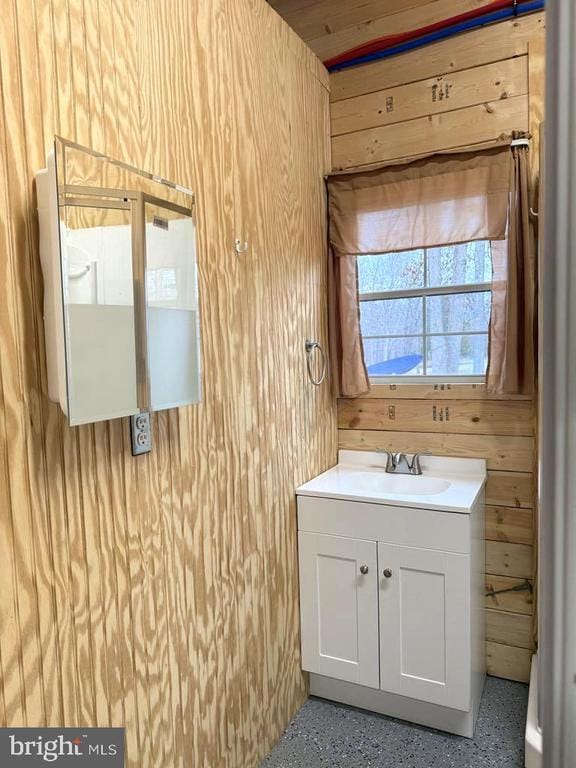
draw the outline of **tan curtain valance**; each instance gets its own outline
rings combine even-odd
[[[337,256],[393,252],[484,239],[504,239],[506,234],[511,158],[509,145],[475,154],[466,153],[434,156],[404,165],[329,178],[330,243]]]

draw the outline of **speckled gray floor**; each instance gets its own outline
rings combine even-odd
[[[400,768],[524,768],[524,735],[528,690],[526,685],[487,677],[474,740],[467,739],[447,734],[316,698],[310,698],[299,711],[272,752],[263,762],[261,768]]]

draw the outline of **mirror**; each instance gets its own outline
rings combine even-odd
[[[45,279],[45,319],[50,396],[67,412],[70,426],[196,403],[200,401],[200,344],[193,192],[189,190],[57,137],[53,153],[49,158],[47,169],[37,174],[42,263]]]
[[[191,401],[198,402],[200,381],[197,356],[179,354],[179,350],[195,348],[199,343],[199,328],[194,228],[191,218],[183,210],[156,202],[144,201],[145,232],[148,364],[151,410],[158,410],[181,406]]]
[[[60,234],[62,253],[62,273],[69,415],[71,424],[86,423],[138,413],[138,386],[136,364],[136,338],[130,205],[123,209],[114,209],[66,205],[60,207]]]

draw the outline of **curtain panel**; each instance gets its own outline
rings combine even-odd
[[[360,312],[356,256],[402,251],[482,240],[491,240],[497,253],[494,276],[488,383],[492,391],[513,391],[514,386],[524,388],[529,366],[513,351],[528,342],[528,303],[524,295],[534,289],[528,278],[530,270],[521,267],[530,250],[524,215],[518,218],[524,196],[527,207],[527,167],[517,170],[518,156],[506,145],[474,153],[436,155],[406,164],[331,176],[328,180],[330,267],[330,329],[333,376],[340,396],[356,397],[369,391],[369,379],[365,364],[360,325]],[[515,347],[518,332],[527,332]]]
[[[530,218],[529,158],[527,146],[512,146],[510,152],[510,173],[507,238],[505,243],[493,243],[493,263],[492,296],[489,342],[489,357],[487,375],[487,390],[492,393],[531,394],[534,388],[537,328],[536,330],[536,272],[534,238]]]

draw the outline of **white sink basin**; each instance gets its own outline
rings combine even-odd
[[[412,475],[392,474],[381,471],[360,471],[355,473],[355,477],[360,487],[368,491],[374,491],[385,494],[412,495],[434,495],[446,491],[451,485],[450,480],[422,475]]]
[[[386,458],[384,453],[340,450],[337,465],[299,487],[295,492],[300,496],[310,496],[375,503],[395,506],[469,513],[476,499],[482,491],[486,476],[486,460],[427,456],[421,458],[422,475],[395,474],[385,472]]]

